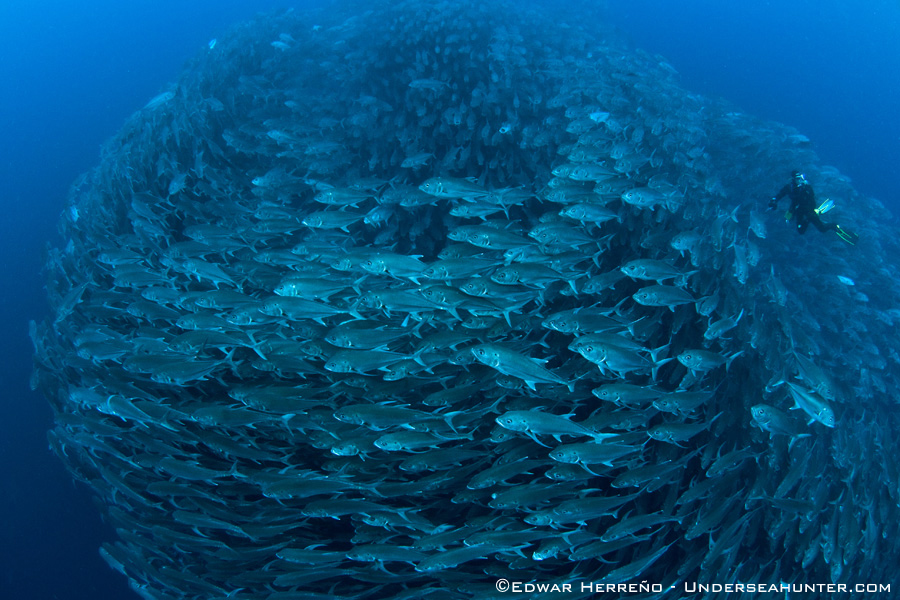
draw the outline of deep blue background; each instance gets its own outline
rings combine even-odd
[[[900,213],[900,11],[900,2],[889,0],[850,2],[843,0],[793,0],[738,2],[711,0],[608,0],[611,18],[635,45],[663,56],[680,71],[683,86],[694,92],[726,98],[743,111],[793,126],[810,138],[822,161],[849,175],[858,191],[877,198]]]
[[[55,235],[56,222],[70,182],[97,162],[100,146],[132,114],[176,77],[184,62],[230,25],[260,11],[291,5],[288,1],[254,0],[133,1],[87,0],[82,3],[44,0],[5,0],[0,3],[0,203],[0,385],[0,559],[0,598],[69,600],[130,597],[122,578],[105,566],[96,550],[102,540],[111,539],[83,487],[76,487],[47,448],[45,433],[51,419],[45,400],[27,390],[31,364],[26,321],[41,318],[46,310],[40,272],[42,246]],[[611,19],[636,45],[664,56],[681,72],[684,87],[700,93],[727,98],[742,110],[793,125],[812,139],[822,159],[852,177],[859,191],[877,197],[896,211],[900,205],[897,159],[900,155],[900,35],[900,5],[892,1],[868,1],[863,12],[851,10],[849,2],[834,0],[731,3],[714,0],[608,0]]]

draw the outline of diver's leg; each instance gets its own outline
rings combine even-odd
[[[808,215],[808,221],[812,223],[820,232],[837,231],[837,226],[833,223],[827,224],[823,222],[817,213],[813,212],[812,214]]]

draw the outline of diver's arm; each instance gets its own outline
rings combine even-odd
[[[773,209],[777,208],[777,204],[783,197],[789,193],[791,188],[790,184],[786,184],[786,185],[782,187],[780,191],[770,200],[769,204],[769,208]]]

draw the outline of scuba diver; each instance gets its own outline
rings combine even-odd
[[[857,242],[859,236],[835,223],[824,223],[819,216],[834,207],[834,203],[830,200],[826,200],[821,206],[816,206],[815,194],[811,185],[806,178],[800,171],[794,170],[791,175],[791,182],[785,185],[770,201],[768,206],[770,210],[776,209],[779,201],[784,195],[789,195],[791,203],[785,219],[795,219],[798,233],[804,234],[811,222],[820,232],[834,231],[843,240],[852,245]]]

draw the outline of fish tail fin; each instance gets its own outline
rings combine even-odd
[[[452,420],[454,417],[465,413],[462,411],[454,411],[445,413],[441,416],[447,425],[455,434],[459,435],[459,432],[453,424]],[[463,434],[468,436],[468,439],[473,439],[471,431],[469,434]]]
[[[250,341],[250,349],[254,351],[262,360],[267,361],[267,357],[263,353],[260,348],[266,344],[266,340],[256,341],[253,337],[252,332],[247,331],[247,334]]]
[[[425,351],[420,349],[415,352],[410,358],[415,362],[423,367],[428,367],[424,361],[421,357],[424,352]]]
[[[733,360],[743,354],[743,353],[742,349],[741,351],[737,351],[732,354],[731,355],[726,357],[726,364],[725,362],[726,372],[727,372]]]
[[[660,361],[656,361],[651,370],[651,377],[653,381],[657,381],[658,373],[659,368],[672,360],[672,358],[667,358]]]
[[[788,448],[789,452],[797,441],[803,438],[807,438],[812,436],[812,434],[807,433],[803,433],[792,437],[791,441],[789,443]]]
[[[663,360],[661,363],[658,357],[661,354],[666,354],[671,346],[671,342],[669,343],[654,349],[650,351],[651,361],[655,363],[664,364],[672,359],[671,358]]]

